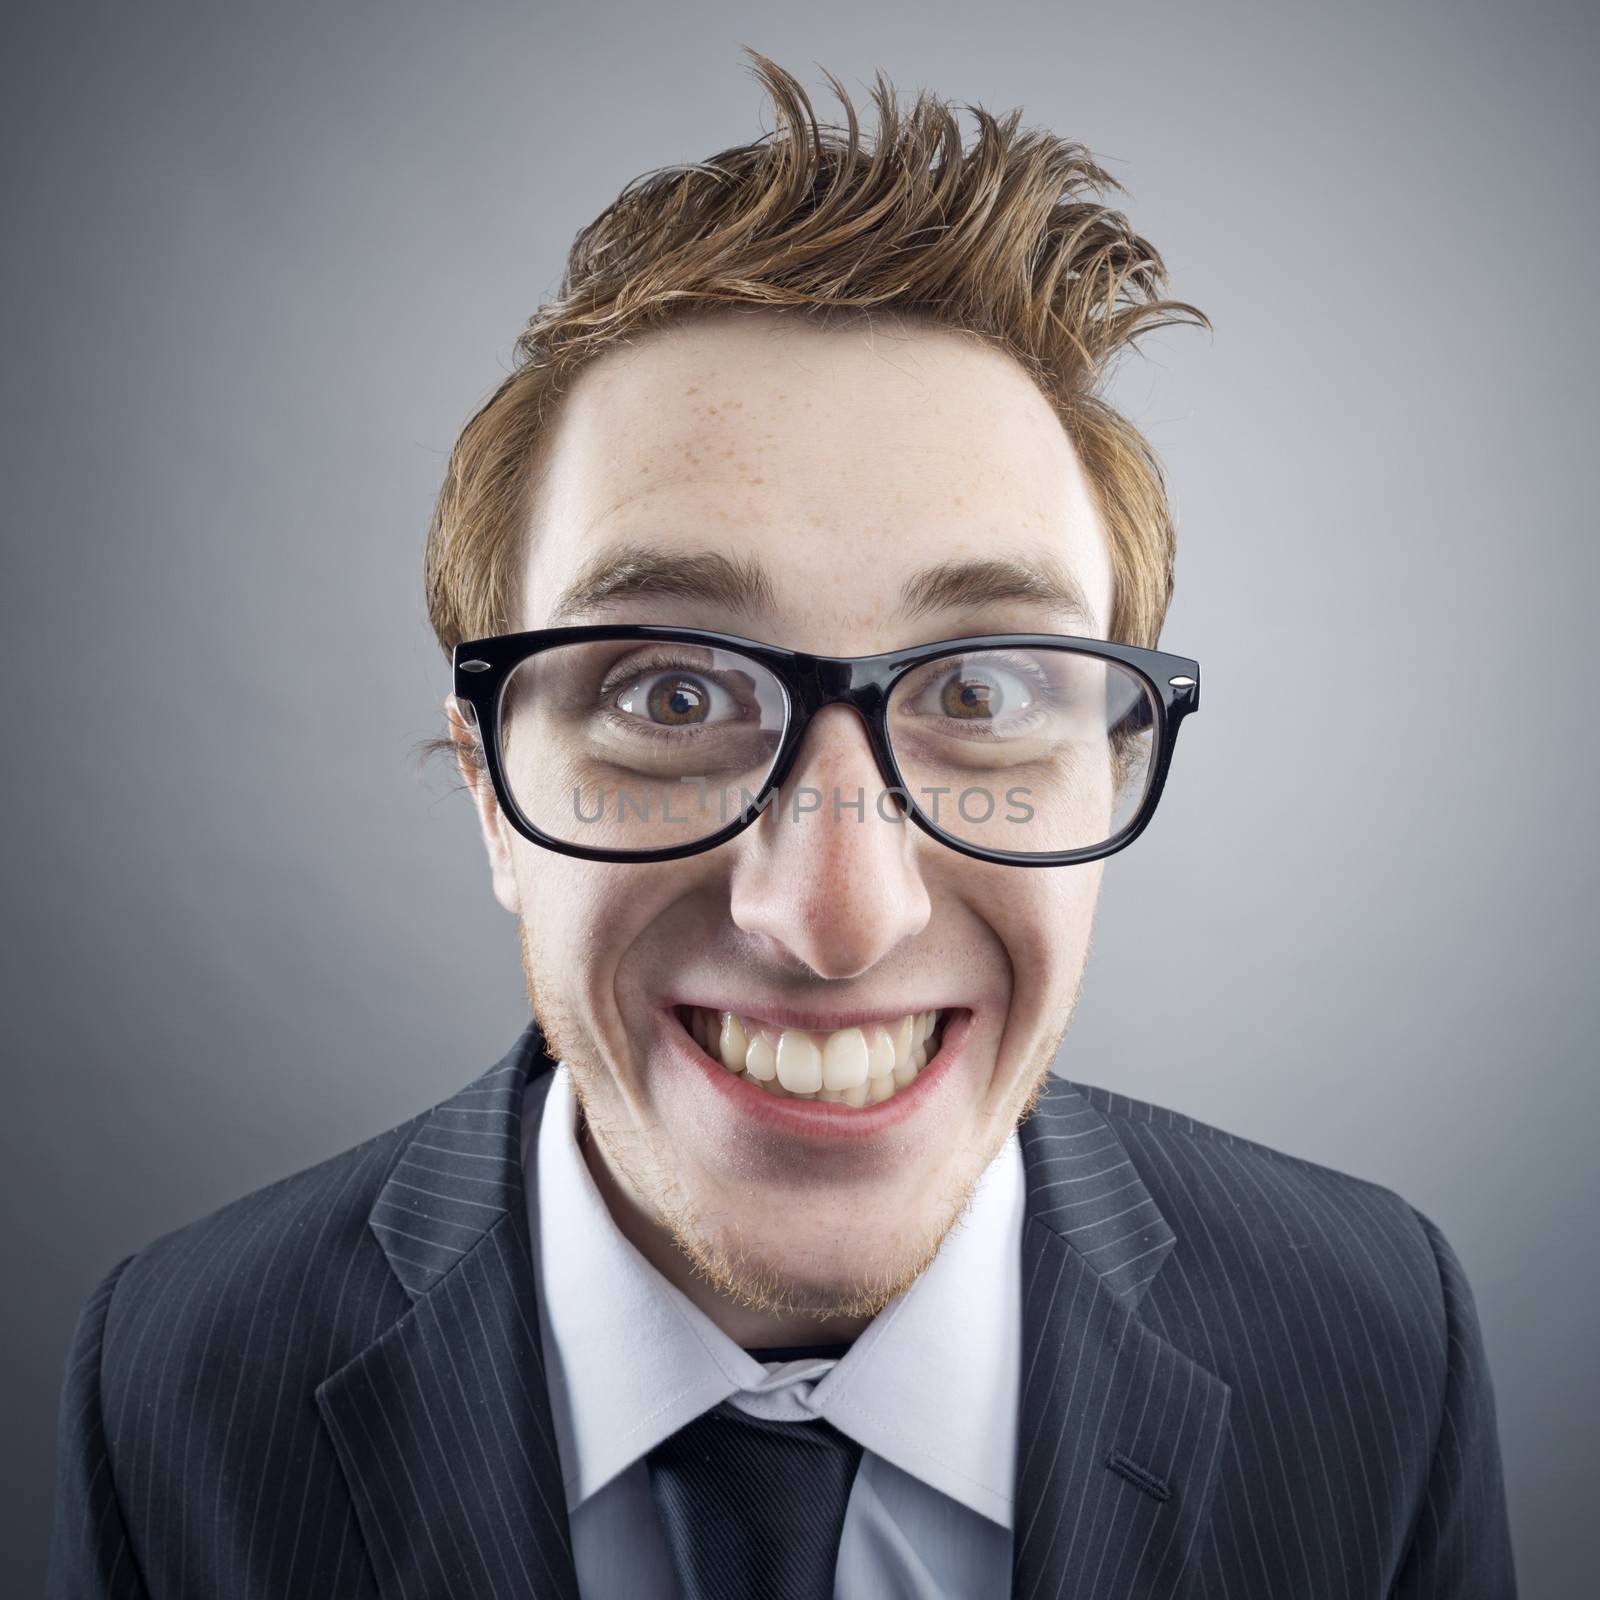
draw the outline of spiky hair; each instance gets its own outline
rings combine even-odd
[[[555,301],[540,306],[517,341],[511,371],[455,441],[428,535],[424,573],[430,620],[447,657],[459,640],[514,629],[530,510],[557,401],[577,370],[647,330],[726,307],[760,308],[837,325],[881,317],[936,324],[999,348],[1016,359],[1049,399],[1079,454],[1107,533],[1114,582],[1108,638],[1155,646],[1172,593],[1175,532],[1160,464],[1144,438],[1099,393],[1113,358],[1143,332],[1167,324],[1211,325],[1194,306],[1163,298],[1167,270],[1158,254],[1104,198],[1124,191],[1083,146],[969,105],[979,133],[968,151],[952,105],[922,90],[907,113],[881,70],[875,80],[876,132],[865,138],[845,87],[826,74],[846,114],[844,126],[820,123],[803,88],[788,72],[754,50],[746,50],[777,111],[774,132],[701,161],[657,169],[634,180],[574,240]]]

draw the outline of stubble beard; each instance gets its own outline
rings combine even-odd
[[[961,1225],[982,1176],[1015,1126],[1031,1115],[1048,1080],[1051,1061],[1067,1031],[1081,991],[1082,975],[1058,1034],[1030,1070],[1028,1090],[1017,1115],[965,1174],[953,1174],[941,1191],[931,1218],[914,1232],[889,1267],[857,1275],[841,1285],[806,1285],[738,1240],[730,1241],[711,1224],[683,1187],[669,1159],[635,1130],[613,1130],[595,1108],[606,1103],[600,1088],[611,1077],[581,1023],[560,998],[560,985],[543,982],[525,921],[518,919],[525,987],[549,1056],[568,1065],[578,1110],[576,1131],[579,1145],[603,1195],[610,1184],[626,1189],[688,1264],[693,1277],[736,1306],[765,1315],[829,1321],[874,1318],[931,1266],[948,1234]],[[602,1162],[609,1173],[595,1171]]]

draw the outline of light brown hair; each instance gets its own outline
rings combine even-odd
[[[922,90],[906,114],[881,70],[876,76],[877,131],[864,139],[849,94],[830,72],[827,77],[844,108],[846,127],[819,123],[800,83],[770,59],[746,50],[777,111],[775,132],[698,162],[661,168],[637,178],[575,238],[555,300],[539,307],[517,340],[511,372],[457,436],[433,515],[423,564],[430,621],[447,658],[459,641],[518,628],[520,575],[555,405],[575,373],[614,346],[653,328],[729,306],[760,307],[837,326],[878,317],[945,327],[1010,353],[1054,407],[1083,464],[1107,532],[1113,581],[1109,639],[1154,648],[1172,595],[1175,531],[1160,464],[1145,439],[1098,395],[1112,358],[1145,330],[1176,323],[1211,326],[1194,306],[1160,297],[1168,278],[1160,256],[1102,196],[1122,190],[1083,146],[969,105],[979,134],[968,152],[952,105]]]

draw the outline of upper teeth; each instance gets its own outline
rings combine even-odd
[[[858,1107],[884,1100],[910,1083],[939,1047],[941,1012],[912,1013],[892,1023],[848,1027],[825,1033],[777,1027],[730,1012],[689,1007],[689,1029],[701,1047],[735,1073],[773,1093],[838,1102]]]

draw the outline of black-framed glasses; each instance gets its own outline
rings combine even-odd
[[[707,629],[601,624],[517,632],[462,642],[453,653],[454,696],[478,739],[500,808],[523,837],[559,853],[599,861],[666,861],[711,849],[740,833],[773,805],[859,823],[912,821],[926,833],[968,856],[1010,865],[1057,866],[1090,861],[1124,849],[1147,827],[1162,792],[1182,720],[1199,706],[1199,663],[1170,653],[1076,636],[1015,633],[959,637],[863,657],[822,657]],[[883,788],[784,793],[804,736],[818,710],[837,703],[851,707],[862,718]]]

